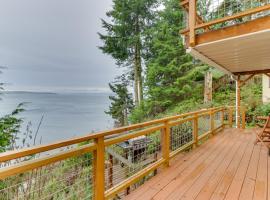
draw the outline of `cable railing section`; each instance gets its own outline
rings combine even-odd
[[[199,0],[201,1],[197,1],[197,12],[199,16],[201,16],[204,22],[207,22],[233,15],[241,13],[249,10],[252,9],[264,6],[270,3],[270,1],[268,0]],[[248,20],[253,19],[262,15],[259,15],[264,13],[258,13],[260,14],[256,14],[252,15],[245,20]],[[269,14],[269,11],[264,11],[265,13],[263,14]]]
[[[107,199],[118,198],[120,199],[143,184],[158,173],[158,169],[162,166],[166,167],[169,166],[170,160],[179,153],[197,146],[201,144],[210,137],[222,130],[227,125],[232,128],[234,120],[234,107],[220,107],[216,108],[211,108],[179,115],[164,118],[119,128],[98,133],[94,133],[81,137],[54,143],[0,154],[0,160],[1,164],[0,173],[0,200],[68,199]],[[242,113],[242,127],[245,123],[244,111]]]
[[[183,8],[188,14],[187,20],[187,24],[186,28],[182,29],[180,33],[185,35],[189,34],[189,45],[193,47],[196,43],[195,39],[196,35],[205,32],[216,30],[221,28],[243,23],[257,19],[263,17],[270,15],[270,0],[182,0],[180,4]]]

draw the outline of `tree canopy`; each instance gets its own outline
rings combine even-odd
[[[103,52],[112,56],[116,61],[119,66],[123,66],[129,69],[130,76],[134,82],[134,86],[135,104],[138,105],[142,102],[143,98],[143,60],[147,51],[144,45],[147,39],[147,31],[152,24],[155,17],[155,9],[157,5],[157,0],[113,0],[113,6],[112,10],[106,13],[110,20],[109,22],[102,19],[102,26],[106,33],[107,34],[103,34],[99,33],[100,39],[105,43],[100,48]]]

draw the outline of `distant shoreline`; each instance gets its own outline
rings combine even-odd
[[[14,93],[19,94],[54,94],[52,95],[61,94],[107,94],[109,95],[113,93],[109,91],[54,91],[56,92],[48,91],[2,91],[3,94],[7,93],[6,94],[10,93],[10,94]]]

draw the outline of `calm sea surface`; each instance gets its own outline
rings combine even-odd
[[[25,132],[27,122],[32,122],[31,130],[35,133],[42,116],[44,117],[37,135],[37,144],[41,140],[43,144],[59,140],[67,139],[76,136],[81,136],[96,131],[108,129],[112,127],[113,121],[104,111],[108,109],[109,104],[108,93],[44,93],[22,92],[7,92],[2,95],[2,99],[0,102],[0,115],[2,116],[9,113],[21,102],[28,102],[25,106],[26,111],[25,111],[20,115],[25,120],[19,137],[22,138],[24,132]]]

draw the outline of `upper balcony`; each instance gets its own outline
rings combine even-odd
[[[194,57],[201,60],[206,63],[223,71],[228,74],[235,75],[266,73],[270,73],[270,59],[269,55],[270,49],[270,0],[204,0],[200,1],[192,0],[181,0],[181,5],[187,13],[186,27],[180,33],[185,36],[186,45],[189,49],[188,50]]]

